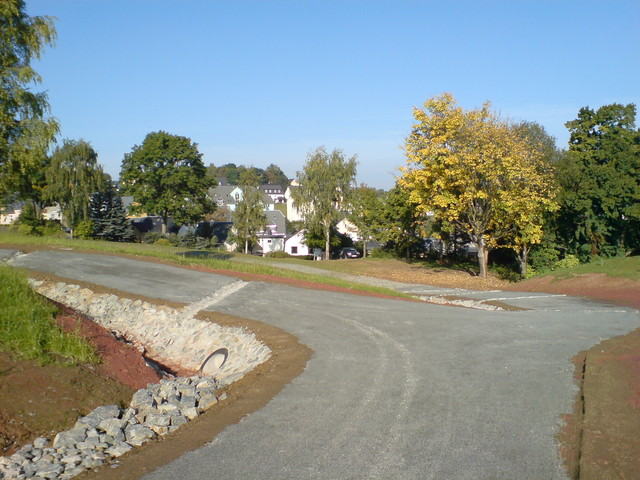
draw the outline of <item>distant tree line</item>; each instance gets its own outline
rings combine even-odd
[[[247,167],[243,165],[236,166],[236,163],[228,163],[218,167],[213,164],[209,164],[207,168],[207,174],[217,182],[223,179],[230,185],[242,185],[241,179],[244,172],[248,170],[252,171],[257,178],[259,184],[279,184],[285,191],[289,184],[289,179],[279,166],[271,164],[265,169],[254,167],[253,166]]]

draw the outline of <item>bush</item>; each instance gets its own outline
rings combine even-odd
[[[553,270],[560,257],[559,251],[550,246],[539,246],[532,249],[529,258],[530,267],[539,272],[547,270]]]
[[[162,238],[158,238],[155,242],[153,242],[154,245],[167,246],[172,246],[172,244],[167,238],[161,237]]]
[[[12,230],[16,231],[21,235],[38,236],[42,236],[42,230],[36,226],[28,224],[16,223],[11,226]]]
[[[151,244],[155,244],[155,242],[162,238],[162,234],[155,232],[148,232],[144,237],[144,243]]]
[[[533,267],[528,265],[526,273],[524,277],[525,279],[529,279],[534,277],[538,275],[541,272],[539,272]]]
[[[265,255],[266,257],[275,258],[288,258],[292,257],[292,256],[284,251],[272,251],[274,252],[270,252]]]
[[[555,262],[554,267],[553,265],[553,270],[557,269],[572,268],[577,266],[581,263],[577,256],[569,254],[564,258]]]
[[[371,250],[370,249],[369,254],[370,258],[382,259],[386,259],[395,258],[395,254],[391,251],[384,250],[383,248],[376,248]]]
[[[170,233],[164,236],[164,238],[165,238],[169,241],[172,246],[179,246],[181,241],[181,237],[176,233]]]
[[[64,238],[68,235],[66,233],[58,221],[52,220],[46,220],[40,228],[43,236],[60,238]]]
[[[497,265],[491,268],[491,269],[500,279],[505,280],[511,282],[515,282],[519,281],[523,278],[521,274],[513,269],[513,268],[507,265]]]
[[[94,224],[92,220],[86,220],[81,222],[75,227],[74,232],[74,237],[81,239],[92,239],[94,230]]]
[[[179,241],[179,245],[185,247],[189,248],[193,248],[196,244],[197,242],[197,238],[195,233],[190,231],[182,235],[182,236]]]

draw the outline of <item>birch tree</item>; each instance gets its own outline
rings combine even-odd
[[[264,211],[264,205],[261,194],[258,188],[260,182],[260,178],[254,170],[248,169],[241,173],[239,181],[242,187],[243,197],[238,203],[234,212],[234,226],[236,230],[236,236],[244,245],[244,254],[249,253],[249,248],[257,239],[257,233],[264,229],[266,225],[266,217]]]
[[[341,150],[335,149],[329,154],[323,146],[308,154],[307,161],[302,171],[298,173],[299,188],[293,190],[292,195],[295,206],[303,214],[305,227],[311,230],[321,230],[325,240],[325,259],[330,259],[331,241],[331,231],[340,219],[341,213],[349,204],[350,196],[355,180],[357,165],[356,157],[346,158]]]

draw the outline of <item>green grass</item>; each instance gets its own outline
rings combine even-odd
[[[310,265],[308,261],[293,259],[273,259],[258,257],[252,257],[252,263],[242,263],[232,259],[245,255],[226,252],[211,252],[209,257],[185,257],[181,255],[194,250],[188,248],[146,244],[110,242],[93,240],[63,239],[47,237],[36,237],[20,235],[12,232],[0,232],[0,245],[17,248],[21,246],[52,246],[64,249],[84,250],[121,255],[131,255],[150,258],[155,258],[179,265],[190,266],[202,266],[218,270],[226,270],[243,273],[273,276],[334,286],[354,290],[395,296],[405,298],[414,298],[390,289],[360,284],[326,276],[314,274],[308,274],[276,267],[279,261],[292,261]],[[329,264],[335,262],[311,262],[312,267],[318,264]]]
[[[556,270],[551,274],[558,278],[569,278],[588,273],[604,274],[610,277],[628,278],[632,280],[640,280],[640,256],[632,257],[619,257],[603,259],[599,258],[595,259],[589,263],[583,264],[576,267],[560,270]]]
[[[0,350],[12,352],[22,358],[35,359],[42,363],[56,362],[66,364],[89,363],[95,363],[99,361],[90,344],[77,334],[67,334],[61,331],[56,324],[54,318],[56,308],[39,297],[29,286],[25,275],[21,272],[5,265],[0,265]]]

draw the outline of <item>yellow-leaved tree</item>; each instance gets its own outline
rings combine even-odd
[[[421,211],[449,224],[466,233],[476,247],[481,277],[487,277],[488,252],[500,242],[514,249],[526,266],[526,256],[531,244],[540,243],[542,236],[542,217],[544,212],[555,209],[554,192],[551,170],[538,149],[514,128],[491,111],[489,103],[485,103],[481,109],[467,110],[459,107],[451,93],[445,93],[425,101],[424,109],[414,108],[415,123],[405,143],[407,166],[402,168],[401,184],[409,191],[411,200],[415,202]]]

